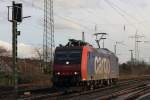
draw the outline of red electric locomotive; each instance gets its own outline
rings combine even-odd
[[[90,45],[87,43],[80,41],[74,40],[70,40],[66,46],[60,46],[56,48],[55,53],[54,60],[53,75],[53,79],[54,85],[58,86],[72,86],[76,85],[91,86],[98,86],[103,84],[107,85],[114,82],[118,79],[119,75],[118,58],[110,51],[106,49],[102,49],[98,48],[99,49],[94,48]]]

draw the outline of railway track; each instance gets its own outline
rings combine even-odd
[[[132,92],[133,92],[139,89],[140,88],[144,88],[142,87],[146,85],[142,82],[136,81],[132,82],[128,82],[124,84],[122,84],[124,83],[120,84],[106,88],[97,89],[97,90],[83,92],[79,94],[73,95],[63,96],[57,99],[73,100],[80,100],[78,99],[83,100],[85,99],[90,100],[107,100],[114,99],[114,97],[120,96],[122,93],[122,95],[126,93],[129,93],[129,89],[131,93]]]
[[[116,85],[114,85],[106,87],[102,87],[98,89],[91,90],[85,91],[74,91],[69,89],[66,91],[53,92],[49,93],[51,92],[45,94],[43,93],[34,95],[27,97],[21,98],[18,100],[33,100],[37,99],[42,100],[54,100],[59,99],[63,100],[61,99],[76,100],[81,99],[81,100],[86,98],[87,96],[87,99],[91,100],[95,99],[98,100],[96,99],[110,98],[114,98],[114,94],[116,94],[115,96],[117,97],[118,94],[119,97],[119,92],[121,95],[121,90],[129,89],[133,90],[131,91],[132,93],[134,89],[135,90],[138,90],[138,87],[143,88],[145,86],[146,86],[144,82],[140,80],[136,80],[138,79],[134,80],[127,80],[118,82],[118,84]],[[122,94],[124,93],[122,90]],[[108,93],[110,94],[108,97]],[[113,95],[111,94],[114,93]]]
[[[8,97],[8,94],[11,98],[13,95],[14,90],[13,92],[14,88],[10,86],[8,87],[1,86],[0,89],[0,100],[4,100],[3,99]]]
[[[137,94],[144,92],[145,94],[146,91],[150,91],[150,87],[145,84],[141,85],[137,86],[139,85],[131,87],[121,90],[111,93],[108,95],[102,96],[95,99],[98,100],[106,100],[110,99],[121,100],[119,99],[128,100],[133,100],[140,96],[140,95]]]
[[[17,98],[21,98],[22,96],[22,98],[28,95],[29,96],[30,95],[29,92],[35,94],[37,94],[41,92],[46,94],[47,92],[52,91],[49,87],[38,88],[28,89],[27,89],[23,87],[19,87],[18,90],[18,95],[16,98],[16,94],[14,93],[16,93],[14,89],[14,87],[8,87],[4,86],[6,87],[0,87],[0,100],[16,100]]]
[[[91,100],[111,99],[116,100],[120,100],[120,98],[126,98],[126,100],[133,100],[138,97],[146,93],[150,92],[150,79],[148,78],[149,79],[145,78],[147,79],[138,79],[122,80],[118,81],[117,85],[113,85],[105,87],[104,86],[97,89],[84,91],[80,91],[77,87],[76,89],[72,88],[62,88],[58,90],[59,89],[49,88],[42,88],[30,90],[23,90],[19,91],[18,98],[18,100],[36,100],[34,99],[43,100],[54,100],[58,99],[75,100],[81,99],[80,100],[84,99]],[[12,98],[13,95],[11,97],[10,94],[13,94],[13,91],[14,92],[12,87],[2,88],[0,86],[0,99],[4,100],[8,100],[3,98],[5,98],[9,95],[12,100]]]

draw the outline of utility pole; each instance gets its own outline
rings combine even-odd
[[[83,31],[82,34],[82,41],[85,42],[85,35]]]
[[[134,73],[134,69],[133,66],[134,68],[134,63],[133,54],[133,50],[129,50],[131,54],[131,67],[132,73],[134,76],[135,71]]]
[[[104,47],[104,41],[106,38],[107,37],[103,37],[107,35],[107,33],[95,33],[94,35],[96,36],[96,40],[95,40],[98,46],[98,48],[102,48],[100,46],[100,41],[103,40],[103,49]],[[100,36],[99,38],[97,37]]]
[[[139,39],[144,37],[145,36],[138,35],[136,30],[135,36],[131,36],[130,38],[134,38],[135,40],[135,51],[134,49],[135,53],[135,60],[138,61],[139,61],[139,43],[143,41],[139,41]],[[135,63],[136,63],[136,62],[135,61]]]
[[[138,40],[136,41],[137,45],[137,59],[139,62],[140,58],[140,49],[139,46],[140,48],[139,43],[141,42],[143,42]]]
[[[117,53],[116,50],[117,45],[115,43],[114,48],[114,53],[116,54]]]
[[[123,41],[119,42],[117,42],[119,41],[115,42],[114,48],[114,52],[117,56],[117,45],[119,44],[123,44]]]
[[[133,65],[133,50],[129,50],[131,54],[131,62]]]

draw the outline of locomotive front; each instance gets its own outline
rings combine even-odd
[[[70,40],[70,42],[65,46],[61,46],[56,48],[55,53],[54,59],[53,74],[53,79],[54,85],[59,86],[83,86],[87,87],[94,86],[107,85],[116,82],[119,76],[118,58],[112,52],[107,49],[102,48],[97,49],[86,43],[80,41]]]
[[[69,47],[71,48],[65,47],[57,47],[55,51],[54,61],[54,65],[53,70],[54,85],[64,85],[62,86],[67,85],[73,85],[77,83],[81,78],[81,67],[82,51],[82,47]]]

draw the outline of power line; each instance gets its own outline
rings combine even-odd
[[[107,0],[104,1],[113,9],[123,18],[125,19],[123,20],[125,20],[130,24],[128,25],[132,25],[132,27],[136,29],[136,26],[129,21],[125,16],[125,15],[120,12],[121,11],[117,11],[119,10],[111,4],[113,3],[111,3]]]
[[[142,25],[140,26],[148,30],[149,32],[150,30],[145,27],[148,27],[141,23],[142,24],[140,24],[138,19],[127,12],[121,8],[117,5],[112,2],[108,1],[110,0],[105,0],[111,4],[109,5],[112,5],[122,12],[123,13],[125,13],[123,14],[129,17],[129,18],[137,22],[138,24],[137,25]],[[135,25],[137,24],[133,23],[131,24]],[[136,26],[134,27],[137,28]]]
[[[88,14],[89,12],[89,15],[91,15],[95,17],[100,18],[100,17],[103,18],[101,16],[97,14],[97,11],[96,14],[94,13],[92,9],[87,9],[85,10]],[[97,25],[97,22],[94,22],[94,25],[96,23]],[[82,8],[84,7],[79,7]]]
[[[86,26],[81,24],[81,23],[78,22],[71,19],[71,18],[64,16],[66,17],[62,16],[61,16],[57,14],[54,15],[54,16],[62,19],[66,21],[68,21],[81,27],[85,29],[89,29],[90,28]],[[29,5],[34,8],[44,11],[44,9],[40,7],[39,7],[36,5],[31,4],[31,3],[24,0],[19,0],[22,1],[28,5]],[[49,13],[49,12],[48,11],[48,13]]]
[[[108,2],[112,5],[114,6],[122,12],[133,20],[137,22],[137,21],[136,17],[133,16],[129,14],[124,10],[119,7],[119,6],[108,0],[105,0]]]

